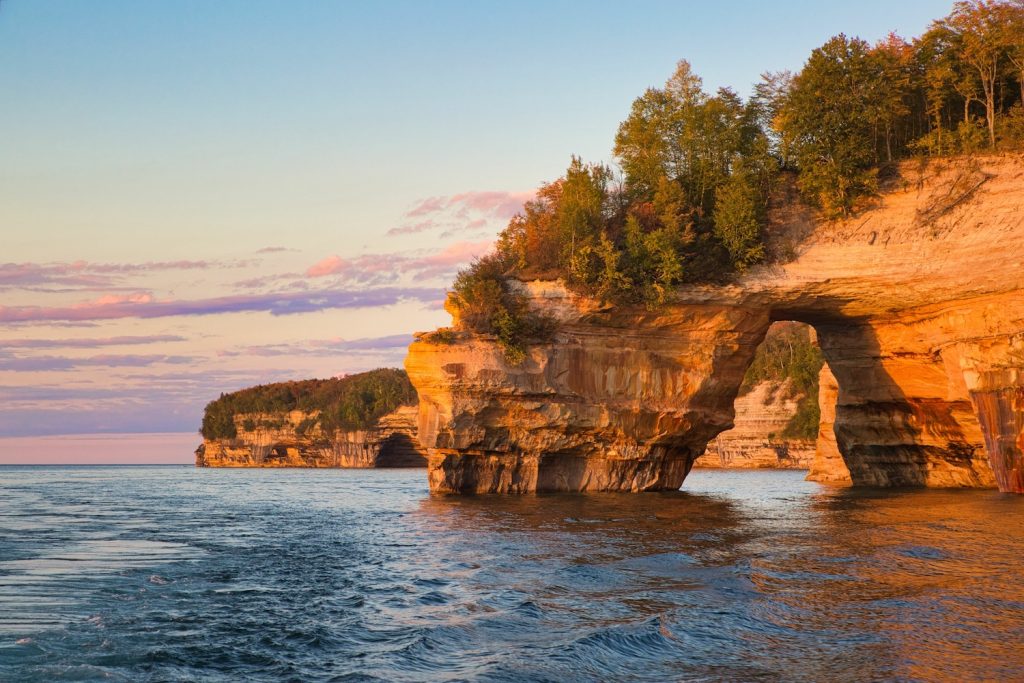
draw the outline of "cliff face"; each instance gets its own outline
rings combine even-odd
[[[428,451],[430,486],[434,492],[496,492],[676,489],[710,440],[733,425],[734,401],[745,371],[772,320],[793,320],[812,324],[837,385],[833,424],[836,447],[854,485],[999,486],[1000,490],[1024,492],[1024,210],[1024,162],[1019,158],[993,158],[918,171],[905,167],[902,185],[880,198],[877,207],[845,222],[816,226],[810,213],[790,203],[772,211],[776,240],[790,240],[798,256],[787,264],[756,268],[731,286],[683,287],[671,304],[657,311],[601,307],[553,282],[524,283],[532,305],[557,318],[560,326],[553,341],[533,346],[522,364],[509,365],[495,340],[461,333],[455,343],[441,344],[419,339],[411,345],[405,366],[420,396],[418,435]],[[843,476],[827,443],[818,452],[817,477]]]
[[[734,403],[735,415],[733,428],[720,434],[708,444],[707,451],[694,462],[694,467],[725,468],[764,468],[809,469],[815,457],[815,440],[788,439],[780,436],[796,410],[799,397],[790,395],[789,382],[764,381],[758,384],[750,392],[738,397]]]
[[[200,467],[325,467],[344,468],[423,467],[427,462],[415,436],[417,407],[404,406],[380,418],[372,429],[352,431],[339,431],[326,436],[317,424],[306,431],[303,426],[310,423],[313,416],[301,411],[276,414],[242,414],[235,417],[237,437],[233,439],[208,439],[196,450],[196,465]]]

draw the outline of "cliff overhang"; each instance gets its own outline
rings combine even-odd
[[[576,295],[557,282],[521,283],[532,307],[558,320],[554,338],[531,346],[522,363],[510,364],[496,340],[463,331],[444,341],[424,335],[411,345],[405,366],[420,398],[417,422],[419,439],[427,451],[431,491],[442,493],[678,489],[709,441],[732,425],[736,393],[756,349],[772,321],[791,320],[812,324],[837,387],[830,431],[838,457],[820,459],[846,468],[852,484],[878,486],[998,486],[1002,491],[1024,492],[1024,165],[1018,156],[944,163],[916,171],[905,166],[902,183],[878,199],[877,206],[847,221],[819,224],[809,210],[792,204],[774,213],[772,229],[791,243],[795,257],[787,263],[757,267],[731,285],[682,287],[670,303],[656,310],[605,306]],[[834,478],[825,463],[817,468],[821,479]],[[972,188],[961,197],[956,187]]]

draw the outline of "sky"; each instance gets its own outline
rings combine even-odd
[[[196,433],[204,404],[224,392],[271,381],[332,376],[400,364],[413,332],[447,324],[443,295],[457,269],[488,250],[496,235],[540,183],[558,178],[573,155],[610,163],[614,134],[635,96],[663,84],[680,58],[689,60],[709,91],[729,85],[745,96],[762,72],[800,68],[811,50],[839,32],[877,41],[891,31],[913,37],[950,10],[950,1],[780,2],[360,2],[153,0],[0,0],[0,437],[106,433]]]

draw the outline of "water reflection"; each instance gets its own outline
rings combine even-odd
[[[419,512],[455,554],[484,553],[480,584],[510,586],[530,596],[537,608],[535,630],[544,632],[583,631],[588,636],[565,641],[562,659],[578,667],[594,661],[641,676],[675,675],[774,680],[963,679],[1014,677],[1023,674],[1024,593],[1016,580],[1024,553],[1023,500],[989,491],[863,491],[806,484],[787,473],[717,473],[691,491],[643,496],[623,495],[433,498],[422,501]],[[620,651],[630,662],[608,660]]]
[[[623,681],[738,680],[744,681],[1015,680],[1024,672],[1024,595],[1018,584],[1024,550],[1024,499],[986,491],[864,491],[822,488],[790,472],[696,472],[682,492],[641,495],[429,497],[420,471],[201,471],[178,469],[20,471],[0,470],[0,607],[15,618],[0,637],[0,680],[319,681]]]

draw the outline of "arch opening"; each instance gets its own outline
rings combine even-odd
[[[809,471],[811,479],[832,483],[850,483],[849,473],[837,447],[832,428],[838,391],[835,382],[818,344],[815,329],[807,323],[789,320],[773,322],[758,347],[744,376],[733,405],[735,414],[733,427],[714,438],[693,466],[701,468],[788,469]]]

